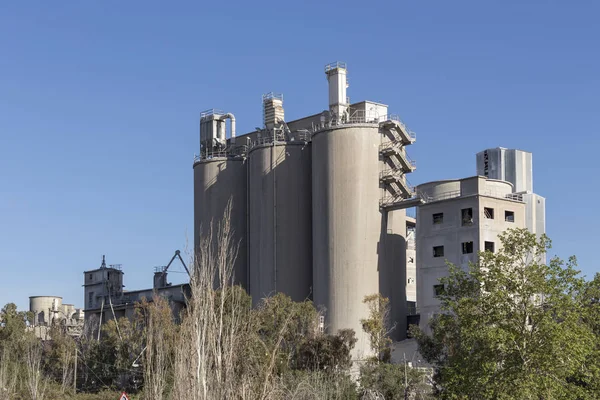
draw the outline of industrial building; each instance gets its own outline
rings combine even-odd
[[[29,310],[33,315],[33,319],[30,327],[38,337],[45,339],[49,338],[50,327],[55,324],[64,327],[67,333],[73,336],[77,336],[81,334],[84,318],[84,312],[80,309],[76,309],[73,304],[63,304],[61,296],[31,296],[29,299]]]
[[[200,115],[200,154],[194,159],[194,232],[196,248],[209,231],[210,224],[221,219],[228,202],[232,202],[231,218],[235,241],[240,245],[234,269],[235,281],[250,293],[254,302],[281,291],[296,301],[312,299],[315,305],[325,309],[325,329],[331,333],[344,328],[353,328],[358,339],[354,357],[360,358],[369,352],[369,345],[359,321],[367,316],[367,307],[363,302],[364,296],[379,292],[390,299],[392,321],[397,324],[395,339],[403,339],[406,335],[409,292],[414,310],[415,281],[407,292],[407,221],[405,208],[417,204],[413,189],[405,177],[416,168],[406,153],[406,147],[415,142],[415,136],[397,116],[389,113],[387,105],[369,101],[350,103],[347,93],[347,68],[345,63],[337,62],[324,67],[329,89],[329,107],[313,115],[286,122],[282,94],[269,93],[263,96],[263,128],[237,136],[235,115],[212,109]],[[414,245],[411,258],[415,262]]]
[[[168,270],[177,257],[187,271],[186,265],[177,250],[168,265],[155,268],[153,284],[152,288],[128,291],[124,290],[122,265],[118,264],[107,265],[103,255],[102,262],[99,268],[84,272],[84,289],[85,319],[86,323],[98,323],[98,327],[109,320],[124,317],[133,318],[136,304],[144,299],[151,301],[154,294],[164,297],[168,299],[174,315],[178,316],[180,311],[186,306],[186,297],[190,295],[189,284],[173,285],[167,282]]]
[[[539,236],[545,233],[545,198],[533,193],[532,164],[532,154],[521,150],[497,148],[484,150],[476,155],[477,176],[463,179],[430,182],[417,186],[417,192],[421,203],[417,208],[417,303],[419,308],[421,329],[428,331],[430,319],[438,312],[440,304],[437,295],[444,289],[438,279],[448,275],[447,261],[466,269],[470,262],[476,262],[478,251],[497,251],[499,244],[498,235],[510,228],[525,228]]]
[[[494,179],[507,181],[513,184],[513,192],[521,197],[526,206],[526,226],[529,231],[536,234],[539,237],[545,233],[545,198],[533,192],[533,170],[532,153],[521,150],[500,148],[488,149],[481,152],[477,153],[476,158],[477,174]]]

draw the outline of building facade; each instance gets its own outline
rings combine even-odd
[[[171,285],[167,279],[167,267],[163,267],[154,274],[154,283],[152,288],[137,290],[125,291],[123,281],[124,273],[119,265],[107,266],[104,257],[100,268],[95,269],[84,272],[84,288],[85,322],[98,325],[91,328],[97,331],[101,325],[112,319],[117,319],[122,317],[133,318],[135,313],[135,305],[143,300],[152,301],[154,294],[168,299],[174,316],[178,317],[180,312],[186,305],[186,297],[190,296],[189,284]]]
[[[500,244],[497,236],[509,228],[526,228],[526,205],[520,195],[513,193],[513,185],[509,182],[490,179],[479,176],[464,179],[430,182],[418,186],[417,190],[424,203],[417,208],[417,227],[416,231],[418,268],[417,273],[417,301],[420,313],[420,328],[429,333],[429,321],[439,310],[440,305],[438,296],[444,289],[439,279],[448,275],[448,262],[466,269],[470,262],[476,262],[478,251],[498,251]]]

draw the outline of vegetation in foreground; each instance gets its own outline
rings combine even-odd
[[[91,329],[98,323],[88,323],[82,336],[76,340],[68,336],[57,326],[52,328],[51,341],[40,342],[26,328],[27,315],[17,312],[15,305],[9,305],[2,310],[0,333],[0,400],[97,399],[116,399],[123,389],[135,400],[286,399],[384,399],[398,399],[417,394],[424,398],[430,390],[423,382],[423,376],[416,371],[389,364],[390,344],[382,335],[387,331],[387,301],[379,296],[365,298],[371,309],[371,315],[363,323],[372,343],[375,356],[363,363],[359,381],[351,376],[351,352],[356,340],[353,330],[342,330],[333,335],[321,333],[319,325],[320,312],[309,301],[298,303],[281,294],[263,300],[258,307],[252,307],[250,298],[243,289],[232,285],[231,267],[237,251],[230,234],[228,211],[223,220],[208,237],[215,237],[215,242],[207,239],[197,253],[191,276],[191,295],[187,308],[176,323],[167,300],[157,296],[136,306],[136,318],[111,321],[104,325],[99,335]],[[218,289],[212,287],[216,280]]]
[[[355,342],[354,332],[349,330],[330,335],[319,332],[319,312],[310,302],[295,303],[282,294],[267,298],[255,309],[244,289],[231,285],[231,266],[236,254],[226,216],[215,235],[219,248],[208,239],[201,247],[192,272],[189,305],[176,324],[167,300],[157,296],[136,306],[136,318],[108,322],[99,334],[88,329],[77,341],[65,334],[59,326],[52,327],[52,341],[40,342],[26,329],[27,313],[18,312],[12,303],[3,308],[0,317],[0,400],[86,399],[91,400],[116,399],[123,389],[135,400],[288,399],[554,399],[600,399],[600,274],[587,283],[575,269],[575,260],[552,259],[547,265],[539,261],[550,246],[546,237],[539,240],[525,230],[508,231],[501,236],[502,248],[496,253],[481,253],[478,262],[466,271],[449,264],[450,276],[442,280],[445,289],[440,298],[443,312],[433,318],[429,333],[412,328],[423,357],[434,367],[432,383],[421,371],[402,364],[392,364],[388,300],[377,294],[364,298],[371,314],[361,322],[370,340],[373,355],[359,365],[359,375],[352,367],[350,354]],[[218,290],[212,289],[214,280],[219,282]]]
[[[480,254],[478,263],[471,265],[468,272],[449,263],[450,276],[440,281],[444,284],[444,292],[440,297],[442,312],[431,321],[429,335],[413,326],[413,332],[418,341],[421,354],[433,366],[436,397],[443,399],[559,399],[563,400],[600,399],[600,274],[588,283],[578,273],[574,256],[565,262],[557,258],[551,259],[548,264],[540,261],[550,248],[550,242],[546,236],[539,239],[524,229],[506,231],[500,237],[502,245],[498,253],[484,252]]]

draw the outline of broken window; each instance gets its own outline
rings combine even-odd
[[[443,257],[444,255],[444,246],[434,246],[433,249],[433,257]]]
[[[473,224],[473,212],[472,208],[461,209],[462,225],[463,226],[468,226]]]
[[[513,222],[514,224],[514,212],[512,211],[505,211],[505,221],[508,222]]]
[[[439,224],[443,223],[443,213],[434,213],[433,216],[433,224]]]
[[[484,215],[486,219],[494,219],[494,209],[492,208],[485,207],[484,210]]]
[[[488,251],[493,253],[495,250],[495,246],[494,242],[491,242],[485,241],[484,248],[485,251]]]
[[[444,293],[444,285],[442,284],[438,284],[433,286],[434,291],[434,295],[437,297],[443,295]]]
[[[473,253],[473,242],[471,241],[469,242],[463,242],[462,245],[462,253],[465,254],[469,254]]]

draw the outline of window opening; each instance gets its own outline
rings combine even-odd
[[[473,224],[473,212],[472,208],[461,209],[462,222],[462,226],[469,226]]]
[[[484,215],[486,219],[494,219],[494,209],[492,208],[485,207],[484,210]]]
[[[434,213],[433,216],[433,224],[442,224],[443,222],[443,213]]]
[[[469,254],[473,253],[473,242],[471,241],[469,242],[463,242],[462,245],[462,253],[465,254]]]
[[[514,212],[512,211],[505,211],[505,221],[508,222],[514,223]]]
[[[444,255],[444,246],[434,246],[433,249],[433,257],[443,257]]]
[[[444,285],[442,284],[438,284],[433,286],[434,291],[434,295],[437,297],[443,295],[444,293]]]
[[[490,242],[486,241],[484,245],[485,252],[486,251],[488,251],[493,253],[495,250],[495,246],[494,242]]]

